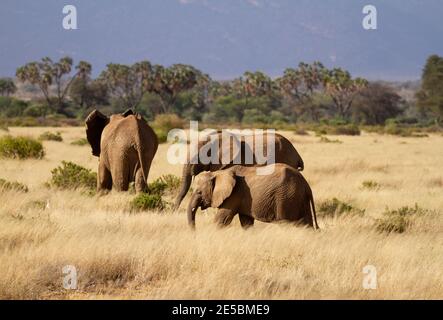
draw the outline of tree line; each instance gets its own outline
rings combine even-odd
[[[20,66],[16,72],[16,82],[38,91],[43,98],[28,102],[11,98],[18,89],[13,79],[0,79],[0,113],[4,116],[24,116],[45,117],[49,115],[58,115],[70,118],[82,118],[94,107],[110,113],[122,111],[130,107],[150,119],[159,114],[175,113],[182,118],[204,121],[210,123],[231,122],[251,124],[259,123],[272,124],[304,122],[334,121],[351,122],[372,125],[384,124],[388,119],[402,119],[411,118],[415,121],[441,122],[443,113],[443,58],[433,54],[428,60],[424,68],[421,88],[417,92],[413,103],[407,102],[389,85],[379,82],[370,82],[362,78],[354,77],[348,71],[341,68],[328,69],[320,62],[307,63],[301,62],[297,67],[285,69],[281,76],[274,79],[260,71],[252,72],[248,71],[238,78],[228,81],[217,81],[191,65],[177,64],[167,67],[143,61],[128,65],[111,63],[95,78],[91,77],[92,65],[85,61],[79,61],[75,66],[72,58],[66,56],[55,62],[48,57]]]

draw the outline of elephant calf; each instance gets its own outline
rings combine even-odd
[[[99,165],[97,179],[97,188],[99,192],[114,188],[118,191],[127,191],[130,182],[135,181],[135,186],[136,192],[141,192],[146,189],[148,176],[151,164],[158,147],[158,142],[157,137],[152,129],[147,123],[139,114],[135,114],[131,109],[122,114],[115,114],[108,117],[104,115],[97,110],[93,110],[86,119],[86,133],[88,141],[92,148],[92,153],[99,158]]]
[[[216,222],[221,226],[229,225],[236,214],[239,214],[240,224],[245,228],[252,226],[255,219],[264,222],[270,222],[282,220],[291,221],[312,226],[314,230],[318,228],[312,190],[307,182],[299,171],[285,164],[275,164],[273,172],[267,175],[257,175],[257,167],[250,167],[237,165],[227,169],[214,172],[203,172],[196,177],[194,190],[188,208],[188,221],[191,227],[195,227],[195,213],[199,207],[204,210],[209,207],[218,208]],[[270,169],[271,165],[260,168]]]

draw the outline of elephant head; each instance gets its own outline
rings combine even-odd
[[[88,142],[91,146],[93,155],[99,157],[101,152],[100,146],[101,140],[101,136],[104,128],[108,125],[112,118],[107,117],[99,111],[95,109],[95,110],[90,113],[86,119],[86,133]],[[135,113],[130,109],[128,109],[118,117],[126,117]]]
[[[236,183],[236,177],[233,171],[227,170],[222,170],[224,171],[212,172],[206,171],[198,175],[195,180],[195,188],[187,210],[188,222],[191,227],[195,227],[195,214],[198,208],[206,209],[210,207],[216,208],[220,207],[225,200],[231,195]]]
[[[174,207],[177,210],[181,202],[186,195],[192,183],[192,178],[205,171],[213,171],[222,170],[232,166],[238,156],[241,162],[241,156],[248,153],[252,154],[252,151],[248,145],[243,141],[238,142],[240,146],[239,150],[232,151],[232,149],[224,150],[222,148],[220,138],[220,132],[215,132],[219,137],[211,141],[207,140],[201,141],[198,147],[199,151],[204,146],[206,154],[211,158],[211,146],[214,144],[218,144],[218,155],[217,153],[218,162],[216,163],[203,164],[198,157],[200,155],[196,155],[194,161],[190,161],[183,166],[181,185],[180,190],[176,199]],[[230,159],[230,163],[222,163],[222,159]]]

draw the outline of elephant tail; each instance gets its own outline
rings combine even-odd
[[[311,211],[312,219],[313,226],[315,230],[320,229],[317,222],[317,216],[314,201],[313,194],[311,190],[309,196],[310,199],[309,199],[311,207]]]

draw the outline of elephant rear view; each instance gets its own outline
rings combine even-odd
[[[141,192],[145,190],[147,186],[147,181],[151,164],[158,147],[158,140],[153,130],[141,116],[129,110],[122,114],[115,114],[108,117],[104,115],[97,110],[93,110],[86,119],[86,132],[88,141],[92,148],[92,154],[99,157],[99,163],[97,179],[97,191],[102,191],[114,189],[118,191],[127,191],[130,182],[135,182],[135,186],[136,192]]]

